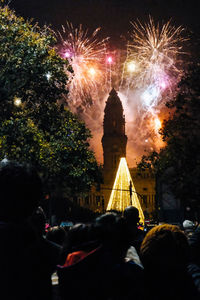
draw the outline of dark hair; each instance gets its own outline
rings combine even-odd
[[[158,271],[159,270],[179,269],[185,268],[188,262],[189,256],[189,245],[186,237],[179,227],[174,225],[165,224],[156,226],[147,233],[142,243],[140,250],[142,263],[143,263],[144,267],[151,271],[152,270]]]
[[[0,164],[0,219],[6,221],[17,221],[25,219],[32,214],[37,207],[42,196],[42,185],[41,180],[36,171],[33,167],[27,164],[23,164],[12,161],[7,161]]]
[[[113,251],[117,256],[122,257],[123,257],[129,246],[129,243],[127,234],[126,225],[124,219],[117,214],[108,212],[110,213],[108,213],[104,214],[97,218],[95,223],[94,225],[94,229],[96,234],[96,238],[106,247],[107,247]]]
[[[136,207],[132,206],[129,206],[125,208],[124,213],[124,218],[125,218],[127,222],[135,223],[136,224],[138,223],[140,218],[139,217],[139,211]]]

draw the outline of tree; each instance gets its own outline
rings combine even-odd
[[[46,184],[46,188],[50,190],[62,190],[67,188],[70,194],[87,191],[95,180],[98,173],[98,167],[93,152],[89,148],[88,140],[91,136],[89,130],[85,127],[84,123],[80,122],[72,113],[59,107],[55,104],[51,104],[53,111],[54,121],[48,131],[42,129],[33,122],[26,111],[21,112],[3,122],[0,128],[0,158],[7,157],[10,159],[21,161],[27,161],[35,165],[42,175]]]
[[[67,66],[67,61],[58,56],[53,46],[55,43],[55,39],[50,29],[47,27],[40,29],[37,25],[33,25],[21,18],[16,16],[12,10],[11,10],[6,6],[2,8],[0,6],[0,88],[1,110],[0,117],[4,119],[9,117],[15,111],[14,100],[18,97],[26,107],[34,109],[37,105],[42,105],[46,102],[50,103],[55,102],[65,93],[67,92],[65,88],[66,87],[67,77],[63,66]]]
[[[52,193],[67,191],[69,195],[83,191],[87,191],[98,175],[98,168],[94,153],[90,150],[88,141],[91,135],[88,129],[69,111],[65,109],[58,102],[67,91],[67,79],[65,68],[70,68],[67,61],[58,56],[53,47],[56,41],[50,29],[46,27],[40,29],[37,25],[33,25],[18,16],[6,6],[0,8],[0,119],[1,123],[0,130],[0,160],[5,156],[9,159],[13,159],[24,162],[29,162],[36,166],[44,179],[46,190]]]
[[[169,119],[164,121],[162,130],[160,132],[164,141],[166,142],[166,146],[158,153],[152,153],[148,156],[144,157],[141,165],[151,166],[157,174],[164,176],[164,180],[170,187],[177,199],[180,199],[184,208],[188,206],[196,210],[200,207],[200,184],[200,130],[200,63],[194,63],[189,68],[182,80],[179,87],[179,92],[176,98],[166,104],[167,106],[173,110],[173,114]],[[170,172],[166,172],[166,170],[170,170]]]

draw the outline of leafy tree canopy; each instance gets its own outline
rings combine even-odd
[[[8,118],[14,110],[14,101],[18,98],[30,108],[35,108],[36,105],[43,105],[44,102],[54,102],[60,98],[62,94],[66,92],[65,86],[67,81],[67,77],[63,67],[66,65],[66,60],[64,60],[57,55],[53,47],[55,40],[50,30],[46,27],[40,29],[37,25],[33,25],[29,22],[20,17],[18,17],[6,5],[4,8],[0,7],[0,84],[1,118]]]
[[[89,130],[70,112],[57,103],[61,99],[63,94],[67,92],[66,88],[67,80],[65,69],[69,67],[67,61],[58,56],[53,47],[55,43],[55,39],[50,29],[46,27],[41,29],[20,17],[18,17],[6,6],[0,6],[0,119],[1,123],[0,130],[0,159],[6,158],[31,163],[36,166],[42,175],[45,182],[46,189],[51,192],[64,189],[70,194],[87,190],[95,180],[98,175],[98,167],[93,153],[89,148],[88,140],[91,136]]]
[[[54,116],[57,120],[49,131],[42,130],[32,121],[27,111],[19,112],[13,117],[3,122],[0,128],[0,158],[6,157],[12,160],[27,161],[36,166],[43,176],[46,183],[46,188],[55,189],[68,188],[69,192],[77,192],[86,191],[95,180],[98,173],[98,167],[93,152],[89,148],[88,140],[91,136],[89,131],[82,122],[80,122],[70,111],[60,109],[56,104],[52,104]]]

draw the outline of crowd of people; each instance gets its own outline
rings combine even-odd
[[[144,300],[151,299],[155,300],[170,299],[200,299],[200,227],[193,226],[192,231],[188,232],[189,220],[184,225],[182,229],[175,225],[165,224],[156,226],[146,233],[138,228],[139,220],[138,209],[132,206],[126,208],[122,216],[116,212],[108,212],[100,216],[90,224],[75,224],[69,228],[59,227],[45,228],[46,222],[43,210],[38,206],[42,195],[42,186],[41,181],[35,169],[28,165],[20,164],[16,162],[7,161],[0,164],[0,235],[1,241],[0,254],[1,286],[0,293],[3,300],[46,300],[95,300],[119,300],[140,299]],[[52,285],[51,275],[57,271],[58,285]]]

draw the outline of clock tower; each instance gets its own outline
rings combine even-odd
[[[111,91],[107,100],[104,112],[104,118],[103,127],[104,133],[102,139],[103,152],[104,162],[104,184],[107,185],[112,186],[116,173],[119,163],[121,157],[126,157],[126,153],[127,137],[125,133],[125,117],[123,113],[123,109],[121,101],[114,87]]]

